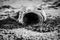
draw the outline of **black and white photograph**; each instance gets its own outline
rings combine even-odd
[[[0,0],[0,40],[60,40],[60,0]]]

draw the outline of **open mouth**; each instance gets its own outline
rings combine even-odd
[[[8,18],[4,20],[0,21],[1,25],[0,24],[1,27],[0,28],[5,29],[14,29],[21,28],[25,28],[29,30],[40,32],[49,32],[54,31],[56,26],[59,25],[59,21],[58,23],[59,19],[59,18],[52,20],[54,19],[48,19],[45,21],[44,22],[42,16],[40,19],[38,15],[33,13],[34,12],[30,12],[30,13],[24,15],[23,20],[24,23],[23,24],[16,21],[14,19]],[[57,20],[58,20],[58,21],[57,22]]]

